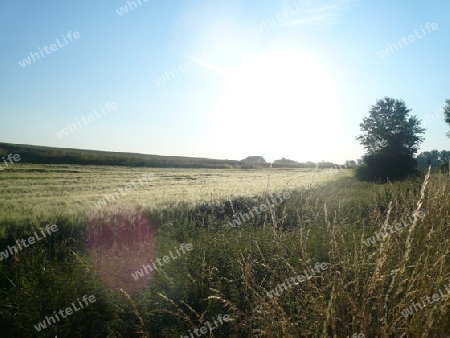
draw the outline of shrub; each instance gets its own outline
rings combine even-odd
[[[409,176],[418,174],[417,163],[415,159],[411,155],[403,153],[386,153],[378,152],[380,153],[371,154],[364,157],[364,161],[365,165],[357,169],[356,177],[364,181],[382,181],[380,182],[403,180]]]
[[[371,171],[368,166],[364,164],[358,167],[357,168],[355,172],[355,176],[358,180],[363,181],[373,181],[374,179],[373,175],[372,175]]]

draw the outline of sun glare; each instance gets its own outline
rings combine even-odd
[[[229,154],[229,158],[251,155],[265,155],[267,161],[280,156],[289,157],[299,160],[319,160],[325,157],[326,150],[330,148],[330,136],[336,135],[339,121],[337,91],[334,84],[321,64],[309,55],[291,50],[281,50],[257,57],[227,74],[227,88],[220,99],[215,112],[213,134],[216,150]],[[254,154],[256,148],[260,153]]]

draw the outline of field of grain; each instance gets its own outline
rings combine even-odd
[[[335,179],[336,177],[349,175],[350,170],[341,170],[331,175],[326,171],[307,169],[230,170],[212,169],[161,169],[72,165],[28,165],[16,164],[1,172],[0,177],[1,184],[0,189],[0,217],[19,217],[24,214],[34,213],[43,215],[89,213],[97,209],[96,204],[99,199],[105,199],[105,195],[112,195],[122,188],[131,185],[132,189],[126,194],[115,195],[115,200],[107,203],[137,205],[146,208],[158,209],[168,204],[185,203],[193,205],[203,202],[221,201],[238,197],[246,197],[270,192],[302,188]],[[148,183],[141,180],[142,185],[137,184],[144,174],[152,175]],[[136,183],[133,187],[132,182]]]

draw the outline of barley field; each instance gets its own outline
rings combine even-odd
[[[156,209],[172,203],[186,203],[192,205],[207,201],[220,201],[231,198],[251,196],[269,192],[299,188],[332,180],[339,176],[348,176],[351,170],[339,170],[331,174],[326,170],[302,169],[234,170],[212,169],[164,169],[71,165],[28,165],[16,164],[1,173],[0,202],[2,206],[0,217],[20,216],[24,214],[32,213],[44,215],[89,213],[97,209],[96,203],[107,195],[114,195],[107,204],[129,204]],[[119,188],[123,188],[136,183],[127,194],[114,194]],[[140,180],[145,173],[151,176],[146,182]]]

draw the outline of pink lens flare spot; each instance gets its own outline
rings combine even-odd
[[[147,264],[155,258],[155,232],[150,219],[139,208],[125,207],[111,209],[98,211],[90,217],[89,224],[88,243],[90,255],[93,264],[99,277],[107,287],[117,290],[121,288],[127,291],[136,291],[145,289],[148,285],[152,277],[153,273],[151,272],[143,278],[133,279],[132,274],[141,269],[144,264]]]

